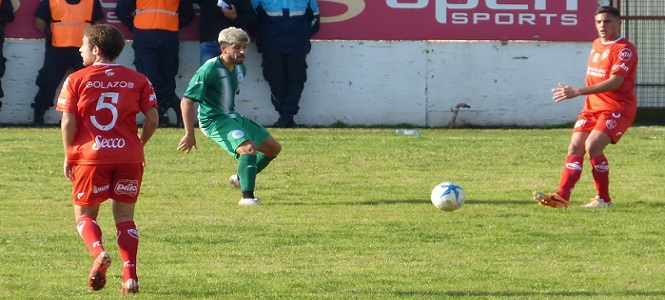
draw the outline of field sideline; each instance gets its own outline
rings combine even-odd
[[[609,209],[584,209],[579,207],[595,194],[588,159],[568,210],[556,210],[537,205],[530,196],[532,190],[555,191],[571,129],[424,129],[421,137],[394,135],[394,129],[272,129],[273,136],[284,145],[282,154],[258,177],[256,195],[265,204],[260,207],[236,207],[240,194],[228,184],[228,177],[235,172],[235,160],[197,131],[198,149],[187,155],[175,150],[183,131],[175,129],[160,129],[146,147],[147,165],[136,217],[141,236],[138,264],[140,292],[134,299],[651,299],[665,299],[665,244],[662,237],[665,230],[665,171],[665,126],[641,127],[632,127],[618,145],[609,146],[606,153],[611,165],[611,192],[616,206]],[[110,203],[105,203],[99,221],[104,233],[104,244],[114,259],[105,290],[91,293],[86,284],[91,259],[76,232],[68,180],[62,175],[63,152],[59,129],[6,128],[0,130],[0,299],[119,299],[121,263],[115,243],[115,229],[110,213]],[[429,201],[429,193],[437,183],[453,180],[466,190],[467,202],[460,210],[449,213],[437,210]]]

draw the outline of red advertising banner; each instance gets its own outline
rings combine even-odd
[[[367,40],[533,40],[556,41],[590,41],[596,37],[593,14],[597,7],[597,1],[583,0],[319,0],[322,19],[321,29],[317,37],[322,39]]]
[[[597,6],[597,1],[581,0],[318,0],[321,13],[321,30],[314,38],[328,40],[517,40],[562,41],[590,41],[596,37],[593,14]],[[43,37],[34,27],[34,13],[39,3],[39,0],[22,0],[20,7],[16,12],[16,20],[6,26],[6,36],[10,38],[39,38]],[[105,22],[115,25],[123,31],[128,39],[132,38],[131,34],[116,18],[114,11],[117,0],[101,0],[106,17]],[[186,40],[198,40],[198,18],[193,23],[181,30],[181,39]]]

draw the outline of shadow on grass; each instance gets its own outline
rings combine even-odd
[[[346,201],[337,201],[315,202],[291,202],[293,201],[283,202],[277,201],[271,202],[271,205],[282,205],[286,206],[293,205],[311,205],[315,206],[319,205],[332,206],[338,205],[339,206],[372,205],[391,205],[414,204],[420,204],[431,205],[430,201],[426,199],[384,199],[380,200],[372,200],[356,202]],[[533,205],[538,203],[532,200],[503,200],[499,201],[495,200],[467,200],[464,205]]]
[[[547,298],[552,297],[610,297],[654,297],[665,296],[665,291],[651,290],[626,290],[619,292],[585,291],[546,291],[542,292],[536,291],[531,292],[527,291],[502,291],[496,292],[488,291],[484,292],[480,291],[456,291],[434,292],[419,292],[399,291],[391,293],[399,297],[414,296],[452,297],[523,297],[543,297]]]

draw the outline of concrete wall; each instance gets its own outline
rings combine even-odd
[[[452,108],[460,102],[467,103],[472,108],[460,110],[455,126],[546,126],[573,122],[582,105],[583,97],[555,104],[551,98],[551,91],[559,82],[574,86],[583,85],[590,43],[434,41],[315,41],[308,59],[308,80],[301,102],[301,111],[296,117],[296,123],[312,126],[325,126],[340,122],[351,125],[394,125],[406,123],[417,126],[448,127],[453,117]],[[5,95],[0,113],[0,124],[31,124],[32,118],[31,103],[37,89],[33,81],[43,61],[43,40],[22,40],[10,39],[5,42],[5,55],[8,59],[7,71],[2,80]],[[247,61],[248,75],[237,98],[239,111],[264,125],[272,124],[278,117],[270,103],[268,84],[263,79],[260,66],[261,57],[251,45]],[[183,42],[180,49],[181,60],[177,92],[181,96],[192,74],[198,67],[198,42]],[[130,66],[134,56],[130,42],[117,62]],[[54,124],[61,118],[58,112],[52,110],[46,113],[46,122]]]

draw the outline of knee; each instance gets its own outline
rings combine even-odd
[[[595,157],[599,156],[603,154],[604,148],[603,146],[596,143],[588,143],[585,148],[586,152],[589,154],[589,157]]]
[[[257,154],[257,150],[255,145],[254,143],[250,141],[246,141],[238,147],[237,147],[235,151],[238,155],[242,155],[246,154],[255,155]]]
[[[282,145],[275,141],[274,141],[271,145],[262,151],[265,156],[274,158],[278,156],[282,149]]]
[[[273,153],[272,157],[276,157],[281,152],[282,148],[281,144],[280,144],[277,142],[275,142],[274,152]]]

